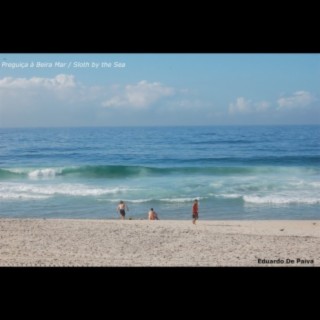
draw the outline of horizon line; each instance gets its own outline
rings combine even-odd
[[[0,129],[42,129],[77,128],[150,128],[159,127],[157,128],[166,127],[266,127],[287,126],[285,127],[294,126],[320,126],[320,124],[313,123],[305,124],[211,124],[213,125],[208,124],[202,125],[198,124],[187,124],[183,125],[179,124],[173,125],[167,124],[169,125],[79,125],[73,126],[75,125],[65,126],[67,125],[61,126],[12,126],[4,127],[0,126]]]

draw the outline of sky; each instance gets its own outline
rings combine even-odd
[[[0,54],[0,127],[44,127],[87,126],[160,126],[183,125],[289,125],[320,124],[320,54]]]

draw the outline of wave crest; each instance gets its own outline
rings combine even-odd
[[[319,169],[311,167],[263,167],[252,166],[234,167],[169,167],[165,168],[157,167],[133,166],[98,165],[96,166],[88,166],[53,168],[54,167],[44,168],[4,168],[0,169],[0,179],[4,180],[14,178],[42,179],[53,178],[57,176],[61,177],[94,178],[129,178],[153,176],[180,175],[195,175],[228,176],[249,176],[263,174],[280,174],[308,173],[306,174],[319,173]]]

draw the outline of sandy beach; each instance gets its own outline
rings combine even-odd
[[[116,220],[83,220],[61,219],[0,219],[0,266],[256,266],[320,266],[320,221],[299,221],[295,220],[267,221],[199,221],[197,225],[193,225],[190,221],[183,221],[163,220],[159,221],[133,220],[120,221]]]

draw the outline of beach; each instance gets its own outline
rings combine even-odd
[[[257,220],[253,221],[219,220],[213,220],[209,221],[201,220],[194,226],[190,220],[162,220],[158,221],[138,220],[127,220],[123,221],[115,220],[71,219],[12,219],[2,218],[0,222],[0,266],[138,266],[159,266],[163,267],[178,266],[188,266],[192,267],[205,266],[247,266],[260,267],[281,266],[285,267],[296,266],[320,266],[320,220]]]

